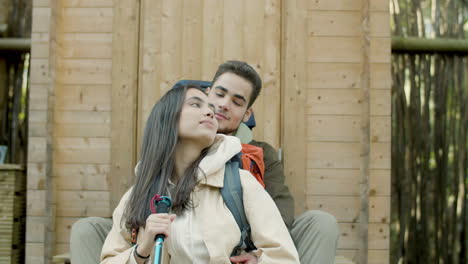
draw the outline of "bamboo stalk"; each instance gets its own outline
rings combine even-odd
[[[405,52],[428,53],[457,53],[464,54],[468,53],[468,40],[461,39],[457,39],[441,38],[431,39],[411,37],[392,37],[392,52],[398,53],[399,52]]]
[[[0,51],[26,51],[24,52],[30,51],[31,45],[31,39],[29,38],[0,38]]]

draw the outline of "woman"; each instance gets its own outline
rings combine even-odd
[[[220,192],[223,182],[225,163],[242,149],[238,138],[216,134],[218,124],[214,116],[214,107],[207,102],[208,98],[201,89],[195,86],[184,87],[178,86],[166,93],[154,107],[148,119],[143,139],[139,164],[136,173],[136,183],[122,198],[113,215],[113,226],[105,241],[101,255],[102,263],[144,263],[150,259],[155,245],[154,239],[157,234],[166,235],[163,263],[230,263],[229,255],[240,239],[240,231],[231,213],[224,203]],[[264,189],[248,171],[240,170],[245,212],[252,229],[252,240],[258,249],[250,253],[257,257],[257,263],[299,263],[297,252],[276,206]],[[171,196],[173,201],[172,214],[152,214],[150,210],[150,202],[155,194]],[[131,242],[131,230],[138,230],[135,247]]]

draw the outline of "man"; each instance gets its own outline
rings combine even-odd
[[[234,135],[240,138],[242,143],[254,145],[263,149],[265,170],[264,175],[264,182],[266,190],[274,200],[286,225],[289,229],[298,251],[302,263],[307,264],[311,263],[330,264],[334,263],[336,245],[339,235],[338,228],[335,218],[327,213],[319,211],[309,211],[294,219],[294,201],[284,181],[283,167],[274,148],[267,143],[253,140],[251,130],[244,124],[250,117],[252,113],[252,106],[260,92],[262,84],[258,73],[247,63],[239,61],[228,61],[220,65],[213,79],[212,86],[208,92],[209,100],[216,108],[216,117],[219,124],[218,133]],[[80,220],[73,225],[70,242],[72,263],[94,263],[98,262],[100,251],[106,235],[112,224],[111,220],[93,217]],[[251,254],[244,254],[230,259],[234,262],[253,264],[257,263],[256,257]],[[89,237],[85,241],[83,237]]]
[[[294,202],[286,184],[282,165],[274,148],[267,143],[253,140],[251,130],[242,123],[248,121],[252,113],[252,106],[260,92],[262,84],[259,76],[255,70],[245,62],[237,61],[228,61],[220,65],[213,79],[211,88],[208,95],[210,102],[216,106],[216,117],[219,124],[218,133],[233,135],[241,139],[241,143],[254,145],[263,148],[265,168],[264,181],[266,190],[274,200],[287,226],[296,245],[302,263],[334,263],[336,246],[339,235],[336,219],[330,214],[319,211],[309,211],[294,219]],[[247,254],[230,259],[234,262],[257,263],[253,256]]]

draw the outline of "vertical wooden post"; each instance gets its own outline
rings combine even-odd
[[[306,18],[307,14],[307,0],[295,0],[293,1],[282,1],[281,16],[282,31],[281,36],[281,97],[283,110],[282,113],[282,144],[284,147],[284,171],[287,183],[293,194],[295,199],[295,206],[296,214],[303,212],[306,208],[306,190],[307,186],[306,181],[307,155],[306,122],[306,113],[307,63],[307,22]]]
[[[133,172],[136,161],[136,154],[135,150],[136,138],[136,113],[138,81],[139,28],[140,6],[139,1],[125,0],[115,1],[113,23],[113,40],[112,63],[112,100],[111,107],[112,111],[111,120],[111,146],[110,193],[110,207],[112,211],[115,208],[124,192],[130,187],[134,176]]]
[[[47,101],[46,146],[46,151],[45,174],[46,178],[45,207],[46,215],[47,217],[45,229],[44,244],[44,263],[50,263],[52,259],[55,247],[56,211],[57,204],[56,199],[56,182],[53,169],[54,167],[54,147],[55,99],[55,93],[57,82],[57,68],[59,53],[59,47],[58,42],[60,19],[61,5],[62,7],[61,1],[57,0],[52,0],[50,3],[50,22],[49,29],[50,35],[49,58],[49,81]]]
[[[369,214],[369,184],[370,162],[370,20],[370,0],[362,0],[361,17],[362,34],[361,38],[362,44],[362,61],[361,84],[361,94],[360,98],[361,104],[361,148],[360,152],[361,162],[360,171],[361,175],[360,186],[360,203],[359,226],[358,260],[360,264],[368,264],[368,236]]]

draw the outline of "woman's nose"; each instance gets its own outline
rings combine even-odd
[[[214,110],[210,108],[209,108],[205,110],[205,112],[206,110],[205,115],[210,117],[213,118],[214,116]]]

